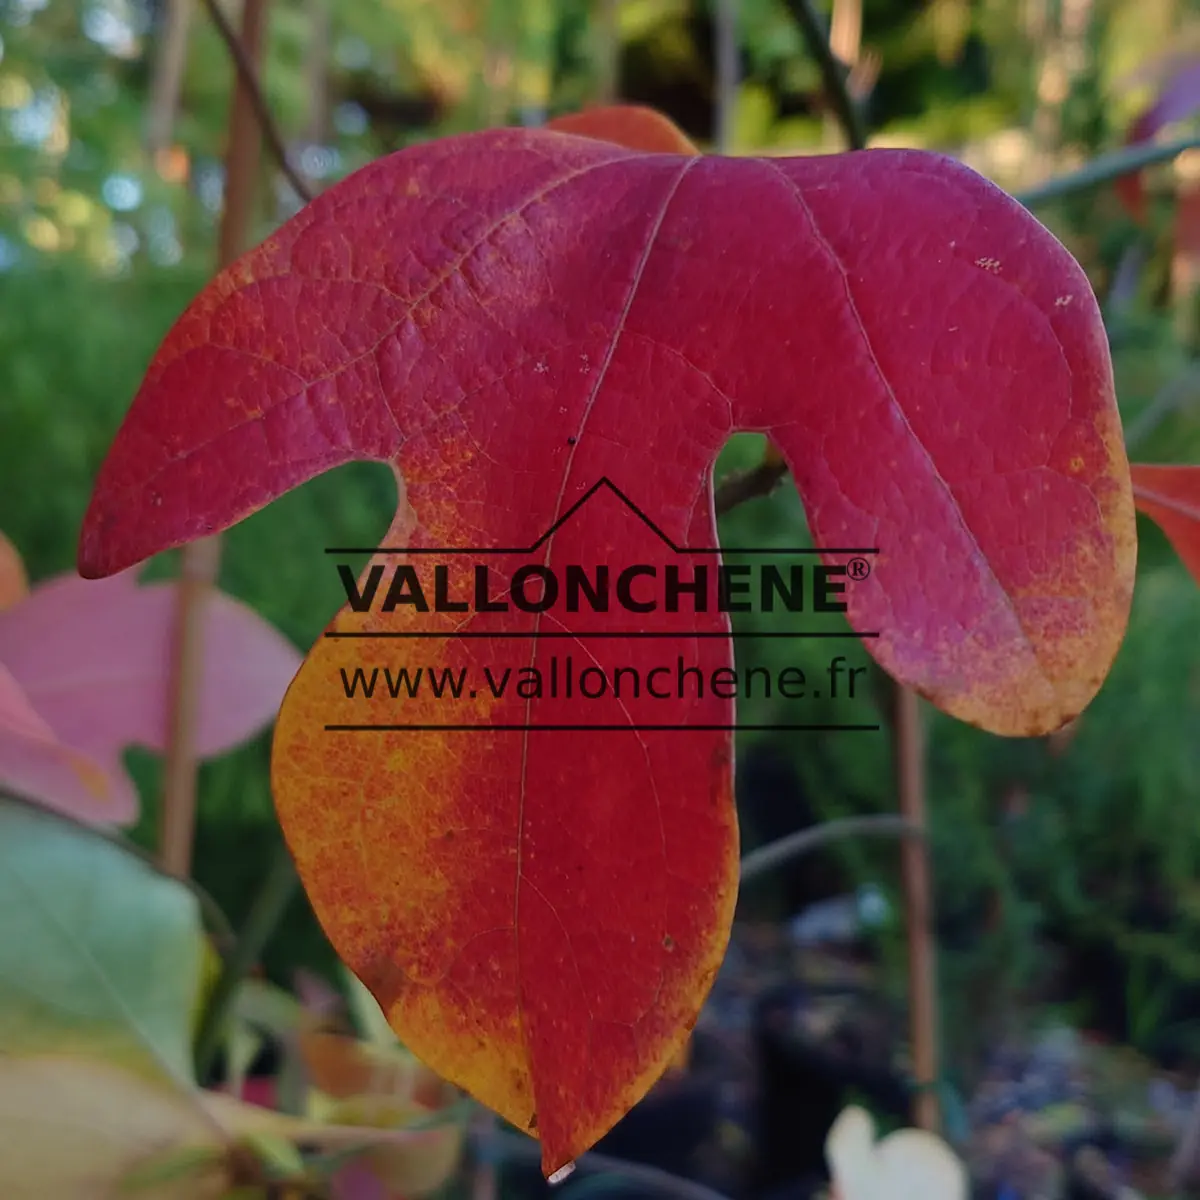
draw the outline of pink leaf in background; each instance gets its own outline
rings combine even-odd
[[[360,1162],[352,1161],[340,1168],[332,1180],[332,1185],[334,1200],[390,1200],[388,1190],[368,1166]]]
[[[33,707],[15,677],[0,664],[0,787],[76,818],[110,822],[129,820],[131,813],[127,797],[114,793],[105,773],[98,764],[63,744]]]
[[[1136,140],[1143,140],[1151,138],[1167,125],[1187,119],[1200,108],[1200,55],[1193,54],[1174,62],[1172,71],[1166,76],[1156,101],[1135,121]]]
[[[1128,146],[1151,140],[1166,126],[1188,118],[1200,109],[1200,52],[1191,51],[1169,55],[1146,64],[1126,82],[1126,86],[1156,83],[1160,85],[1156,98],[1133,122],[1127,132],[1125,142]],[[1147,216],[1147,202],[1143,170],[1120,176],[1115,183],[1116,193],[1134,220],[1144,222]]]
[[[133,570],[102,581],[87,581],[71,573],[36,586],[26,599],[0,615],[0,660],[51,738],[96,761],[109,790],[106,802],[91,798],[77,775],[73,793],[64,779],[43,788],[35,798],[89,820],[129,823],[138,813],[137,793],[122,764],[121,753],[131,745],[162,752],[167,738],[173,638],[176,618],[176,584],[138,585]],[[199,758],[215,757],[246,740],[272,721],[302,658],[292,644],[246,606],[220,593],[212,594],[204,610],[203,659],[194,747]],[[7,776],[4,748],[0,744],[0,782]]]

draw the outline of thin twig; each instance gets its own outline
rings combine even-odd
[[[876,814],[834,819],[781,838],[749,853],[741,859],[741,882],[744,884],[787,862],[835,841],[858,836],[890,836],[921,838],[925,836],[924,828],[901,816],[890,814]]]
[[[203,682],[203,617],[207,599],[219,572],[220,538],[210,537],[188,544],[181,553],[180,574],[177,584],[168,715],[168,734],[163,767],[161,821],[159,836],[160,861],[165,870],[183,879],[190,875],[196,815],[196,780],[195,731]]]
[[[716,487],[714,499],[716,515],[720,517],[750,499],[771,494],[787,473],[786,463],[769,448],[763,460],[748,471],[733,473]]]
[[[861,150],[867,146],[867,129],[859,106],[851,94],[848,86],[849,66],[838,60],[831,48],[827,32],[809,0],[785,0],[786,6],[799,26],[820,70],[825,91],[851,150]]]
[[[162,820],[160,847],[164,868],[182,877],[190,874],[196,815],[196,778],[195,731],[203,679],[204,608],[219,574],[221,541],[218,535],[191,543],[182,550],[173,654],[173,675],[169,700],[168,735],[164,764]],[[267,0],[246,0],[243,7],[241,36],[229,30],[244,68],[237,71],[228,122],[224,200],[218,238],[218,269],[229,266],[247,246],[262,141],[253,100],[258,87],[255,65],[266,39]]]
[[[326,0],[308,0],[310,38],[306,59],[306,73],[309,96],[309,108],[306,133],[308,142],[319,145],[327,142],[329,135],[329,69],[331,26],[331,14]]]
[[[1195,1170],[1200,1147],[1200,1088],[1196,1093],[1178,1143],[1169,1163],[1168,1170],[1168,1178],[1173,1191],[1181,1192],[1189,1181]]]
[[[236,73],[229,112],[222,217],[218,233],[218,269],[227,267],[247,249],[251,234],[251,222],[260,169],[263,133],[256,97],[261,98],[256,64],[261,63],[266,52],[269,0],[243,0],[241,35],[233,34],[238,54],[247,68]]]
[[[472,1124],[471,1137],[474,1147],[474,1166],[471,1183],[470,1200],[496,1200],[500,1192],[496,1141],[498,1134],[498,1119],[494,1113],[482,1107],[475,1114]]]
[[[263,92],[256,67],[240,37],[230,24],[221,8],[218,0],[203,0],[205,10],[221,37],[234,64],[238,79],[256,116],[258,126],[277,165],[296,193],[306,203],[315,198],[312,189],[291,162],[282,137]]]
[[[914,1098],[916,1126],[937,1133],[939,1126],[938,1092],[934,1086],[939,1080],[936,974],[936,949],[932,929],[932,890],[927,843],[915,837],[905,839],[901,846],[901,873],[907,926],[911,1049],[915,1079],[923,1085]],[[923,831],[926,827],[925,741],[919,696],[895,682],[894,751],[896,785],[901,816]]]
[[[1015,194],[1015,198],[1026,207],[1030,207],[1103,185],[1152,165],[1171,161],[1187,151],[1200,147],[1200,137],[1193,136],[1172,142],[1160,144],[1144,144],[1111,152],[1097,157],[1080,169],[1051,179],[1042,184]]]
[[[714,149],[717,154],[728,155],[732,149],[739,85],[739,14],[740,0],[716,0],[714,38],[716,46],[716,67],[714,129]]]
[[[286,847],[281,846],[253,902],[237,940],[225,961],[203,1015],[196,1041],[195,1055],[197,1078],[203,1083],[211,1073],[240,986],[258,961],[267,942],[278,926],[295,894],[298,878],[292,858]]]
[[[147,148],[153,156],[166,150],[171,140],[186,61],[192,0],[168,0],[161,8],[160,31],[153,66],[146,139]]]
[[[893,681],[894,710],[893,743],[896,786],[901,817],[917,836],[904,837],[901,846],[901,868],[909,946],[910,1037],[916,1078],[925,1085],[938,1079],[936,979],[936,953],[931,930],[932,891],[927,845],[923,837],[926,827],[925,749],[919,697],[900,683]],[[860,109],[850,91],[847,69],[835,57],[828,38],[808,0],[787,0],[789,9],[799,23],[822,73],[827,91],[850,149],[859,150],[866,147],[867,134]],[[918,1126],[936,1133],[939,1123],[937,1092],[927,1085],[916,1096],[914,1118]]]
[[[592,11],[594,15],[599,64],[596,103],[602,105],[611,105],[618,102],[620,89],[620,69],[621,47],[620,22],[620,0],[594,0]]]
[[[722,1194],[704,1185],[647,1165],[625,1161],[608,1155],[587,1151],[575,1160],[576,1173],[570,1178],[577,1179],[581,1173],[609,1172],[628,1182],[637,1183],[682,1200],[728,1200]],[[541,1161],[540,1143],[517,1134],[497,1131],[490,1151],[505,1160],[535,1164]],[[569,1190],[564,1190],[569,1197]]]
[[[1200,389],[1200,367],[1192,367],[1168,381],[1144,410],[1129,425],[1125,433],[1126,452],[1132,451],[1136,445],[1151,435],[1165,419],[1195,397]]]
[[[858,105],[850,90],[848,67],[837,59],[831,48],[827,33],[811,4],[811,0],[786,0],[787,6],[800,27],[811,52],[817,63],[836,118],[852,151],[866,148],[867,131]],[[769,494],[787,473],[787,467],[777,449],[768,443],[762,462],[747,472],[731,476],[717,489],[715,504],[718,517],[749,499]]]

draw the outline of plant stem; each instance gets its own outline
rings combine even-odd
[[[648,1192],[657,1191],[680,1200],[727,1200],[722,1194],[706,1186],[653,1167],[626,1161],[611,1156],[588,1151],[575,1160],[577,1178],[580,1174],[594,1172],[609,1172],[626,1182],[638,1184]],[[505,1160],[539,1163],[541,1155],[539,1142],[506,1132],[498,1132],[488,1150]],[[570,1196],[568,1184],[564,1189],[564,1195]]]
[[[167,149],[171,140],[186,63],[192,0],[167,0],[162,7],[160,32],[153,65],[146,138],[147,149],[153,155]]]
[[[715,0],[716,82],[715,86],[714,147],[716,154],[728,155],[732,147],[739,86],[739,12],[740,0]]]
[[[1103,185],[1152,165],[1170,161],[1189,150],[1200,148],[1200,137],[1193,136],[1172,142],[1160,144],[1142,144],[1101,155],[1078,170],[1053,178],[1038,186],[1015,194],[1015,198],[1026,207],[1031,207]]]
[[[761,462],[748,471],[735,473],[721,482],[715,490],[714,502],[716,515],[720,517],[751,498],[769,495],[787,474],[787,466],[778,454],[769,446]]]
[[[217,535],[185,546],[181,558],[168,740],[165,758],[160,850],[165,869],[182,877],[190,874],[196,810],[196,763],[194,737],[203,671],[203,610],[219,572],[221,542]],[[265,39],[268,0],[244,0],[241,37],[234,36],[239,52],[250,70],[236,72],[228,125],[224,202],[219,232],[218,269],[229,266],[246,247],[261,149],[261,135],[255,115],[253,96],[256,60],[260,57]]]
[[[255,98],[259,93],[257,68],[262,59],[266,42],[269,0],[243,0],[241,34],[233,38],[249,70],[235,72],[234,87],[229,111],[222,218],[218,238],[218,270],[227,267],[248,248],[263,136]]]
[[[1173,413],[1195,399],[1200,390],[1200,369],[1191,368],[1172,378],[1157,394],[1152,401],[1126,429],[1125,440],[1127,453],[1131,453],[1138,444],[1147,438]]]
[[[620,66],[621,48],[620,25],[620,0],[594,0],[590,11],[593,16],[599,61],[596,103],[602,105],[611,105],[618,101],[620,86]]]
[[[867,142],[867,131],[860,108],[850,93],[848,85],[848,66],[837,59],[832,50],[827,33],[810,0],[785,0],[786,7],[800,27],[808,46],[816,61],[822,77],[825,91],[851,151],[865,149]]]
[[[901,870],[908,938],[908,987],[910,1010],[910,1034],[914,1076],[922,1088],[915,1094],[914,1119],[917,1126],[936,1133],[940,1125],[937,1084],[939,1077],[936,948],[932,932],[932,891],[927,842],[912,836],[901,844]],[[893,746],[900,815],[922,832],[926,829],[925,741],[919,696],[896,682]]]
[[[932,892],[927,845],[925,840],[926,818],[925,749],[919,697],[897,682],[893,682],[894,708],[893,743],[896,787],[901,818],[913,835],[904,838],[901,845],[901,869],[908,934],[908,963],[910,1010],[910,1034],[914,1071],[918,1082],[927,1085],[916,1094],[914,1118],[918,1126],[936,1133],[939,1125],[937,1093],[931,1086],[938,1078],[936,978],[936,953],[931,931]],[[848,70],[834,55],[827,35],[808,0],[786,0],[821,68],[825,86],[851,151],[865,149],[867,136],[861,112],[849,90]]]
[[[786,0],[787,7],[799,25],[812,55],[817,61],[827,93],[850,150],[865,149],[867,134],[860,110],[849,89],[849,70],[846,64],[840,63],[832,51],[828,35],[809,0]],[[776,448],[769,443],[762,461],[748,472],[730,477],[718,488],[715,500],[717,517],[749,499],[770,493],[788,471]]]
[[[168,737],[164,760],[158,856],[165,871],[184,879],[190,875],[196,811],[196,760],[194,743],[203,673],[203,620],[205,605],[219,571],[220,539],[214,536],[188,544],[181,553],[180,574],[176,586],[175,632],[172,647],[172,667],[168,716]]]
[[[257,78],[257,64],[265,41],[268,0],[244,0],[241,38],[230,28],[213,0],[204,1],[237,63],[235,90],[230,110],[224,209],[219,237],[219,268],[224,268],[234,261],[246,247],[264,129],[260,125],[265,108]],[[196,1045],[197,1077],[203,1081],[211,1071],[239,985],[253,967],[292,898],[298,881],[289,851],[281,846],[247,917],[245,924],[226,960],[203,1018]],[[185,778],[190,778],[192,792],[191,821],[186,832],[189,858],[194,817],[194,771],[190,741],[185,735],[176,747],[175,784],[182,787]],[[189,550],[202,550],[209,586],[215,576],[219,541],[212,537],[185,548],[185,577]],[[180,695],[188,681],[181,669]],[[191,624],[197,624],[194,606]]]
[[[299,197],[307,203],[313,199],[313,193],[308,183],[291,162],[282,137],[263,93],[255,61],[227,19],[217,0],[203,0],[205,10],[223,41],[234,63],[238,81],[256,118],[257,126],[279,168]],[[250,6],[251,0],[245,0],[246,5]]]
[[[255,898],[232,950],[226,959],[203,1016],[196,1043],[195,1056],[197,1079],[203,1084],[210,1076],[239,987],[258,961],[264,947],[278,926],[296,892],[298,878],[290,852],[281,844]]]
[[[834,842],[846,838],[865,835],[921,838],[925,836],[925,829],[902,816],[890,814],[856,816],[830,820],[779,839],[747,854],[741,861],[741,883],[746,883],[789,861]]]

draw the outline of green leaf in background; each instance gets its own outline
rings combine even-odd
[[[199,985],[204,943],[198,903],[193,893],[108,838],[24,804],[0,799],[0,1052],[25,1055],[79,1047],[179,1081],[190,1081],[190,1017]]]
[[[0,794],[0,1199],[5,1200],[108,1200],[127,1195],[149,1200],[224,1200],[249,1161],[284,1175],[300,1171],[299,1144],[356,1154],[376,1147],[380,1163],[392,1172],[421,1170],[439,1182],[457,1161],[458,1139],[439,1131],[411,1131],[375,1114],[363,1127],[292,1117],[196,1087],[191,1068],[191,1030],[205,949],[198,901],[192,891],[108,835]]]
[[[200,977],[204,937],[195,895],[106,836],[15,800],[0,797],[0,1147],[0,1194],[7,1200],[89,1200],[108,1196],[131,1168],[167,1149],[196,1151],[200,1169],[141,1194],[160,1200],[219,1196],[225,1138],[201,1107],[190,1102],[190,1021]]]

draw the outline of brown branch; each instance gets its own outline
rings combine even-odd
[[[741,860],[740,877],[743,884],[793,859],[844,838],[867,835],[921,838],[925,837],[925,829],[900,816],[889,814],[872,814],[830,820],[786,836],[748,853]]]
[[[919,697],[893,680],[894,712],[893,741],[896,787],[901,818],[915,835],[902,839],[901,866],[909,944],[910,1035],[915,1077],[923,1086],[916,1096],[914,1118],[916,1125],[936,1133],[940,1122],[936,1084],[939,1072],[937,1039],[936,952],[932,934],[932,892],[927,846],[923,836],[926,828],[925,746]],[[865,149],[868,135],[859,107],[851,93],[847,68],[835,56],[828,37],[809,0],[785,0],[821,70],[825,88],[851,151]],[[725,482],[723,511],[774,486],[780,478],[768,456],[750,475]]]
[[[716,0],[714,15],[715,19],[716,68],[714,149],[717,154],[725,155],[731,153],[737,108],[740,66],[739,55],[739,18],[740,0]]]
[[[214,537],[190,543],[182,552],[176,604],[174,641],[172,648],[173,665],[168,715],[168,734],[163,773],[159,853],[163,869],[183,879],[190,875],[196,812],[196,759],[194,746],[203,668],[203,617],[205,602],[219,572],[220,540]]]
[[[629,1161],[593,1151],[587,1151],[574,1161],[579,1175],[598,1173],[611,1174],[624,1183],[641,1185],[640,1190],[674,1197],[678,1200],[726,1200],[726,1197],[705,1185],[683,1177],[673,1175],[659,1168]],[[486,1153],[494,1153],[504,1161],[534,1163],[540,1162],[541,1150],[539,1143],[522,1135],[506,1132],[497,1132],[492,1140],[484,1149]],[[473,1138],[474,1145],[479,1146],[477,1138]]]
[[[179,580],[167,746],[165,755],[159,847],[164,869],[183,878],[190,874],[196,815],[196,781],[195,728],[203,678],[203,619],[205,606],[219,573],[221,542],[216,536],[195,541],[183,549]],[[241,37],[229,30],[237,47],[239,66],[229,116],[224,197],[218,244],[218,270],[231,264],[247,246],[261,146],[261,132],[256,116],[256,60],[261,55],[265,38],[268,0],[244,0]]]
[[[620,26],[620,0],[595,0],[592,11],[599,51],[599,64],[596,103],[603,105],[615,104],[619,100],[621,47]]]
[[[309,16],[310,38],[306,59],[306,74],[309,93],[309,109],[307,127],[307,137],[310,142],[318,144],[324,143],[329,135],[329,72],[331,25],[331,16],[326,0],[309,0],[308,6]]]
[[[849,89],[849,68],[837,58],[831,47],[828,35],[809,0],[785,0],[786,6],[800,27],[810,50],[816,60],[827,96],[851,150],[865,149],[867,142],[867,130],[860,108]]]
[[[229,113],[222,215],[218,240],[218,269],[224,269],[245,251],[250,241],[251,218],[258,181],[263,133],[258,106],[261,95],[256,64],[262,62],[267,42],[267,10],[270,0],[243,0],[241,36],[234,35],[240,59],[246,66],[238,69]]]
[[[722,481],[716,488],[714,499],[716,515],[720,517],[750,499],[771,494],[787,473],[786,463],[773,447],[768,446],[762,461],[750,470],[733,474]]]
[[[186,63],[192,0],[168,0],[163,7],[162,23],[154,60],[146,137],[147,148],[152,155],[157,155],[168,148],[172,135]]]
[[[291,162],[284,141],[264,95],[255,63],[248,53],[248,48],[230,24],[220,6],[219,0],[203,0],[204,7],[226,47],[235,67],[239,86],[254,114],[258,127],[281,171],[298,196],[306,203],[315,198],[312,189]]]
[[[908,984],[910,1011],[910,1035],[914,1077],[922,1086],[914,1099],[914,1120],[918,1127],[937,1133],[940,1123],[937,1084],[939,1077],[937,1034],[936,950],[932,929],[932,890],[927,843],[918,837],[906,838],[901,847],[901,869],[908,939]],[[925,740],[919,696],[907,688],[894,682],[895,708],[893,743],[896,784],[900,815],[918,830],[926,830]]]

